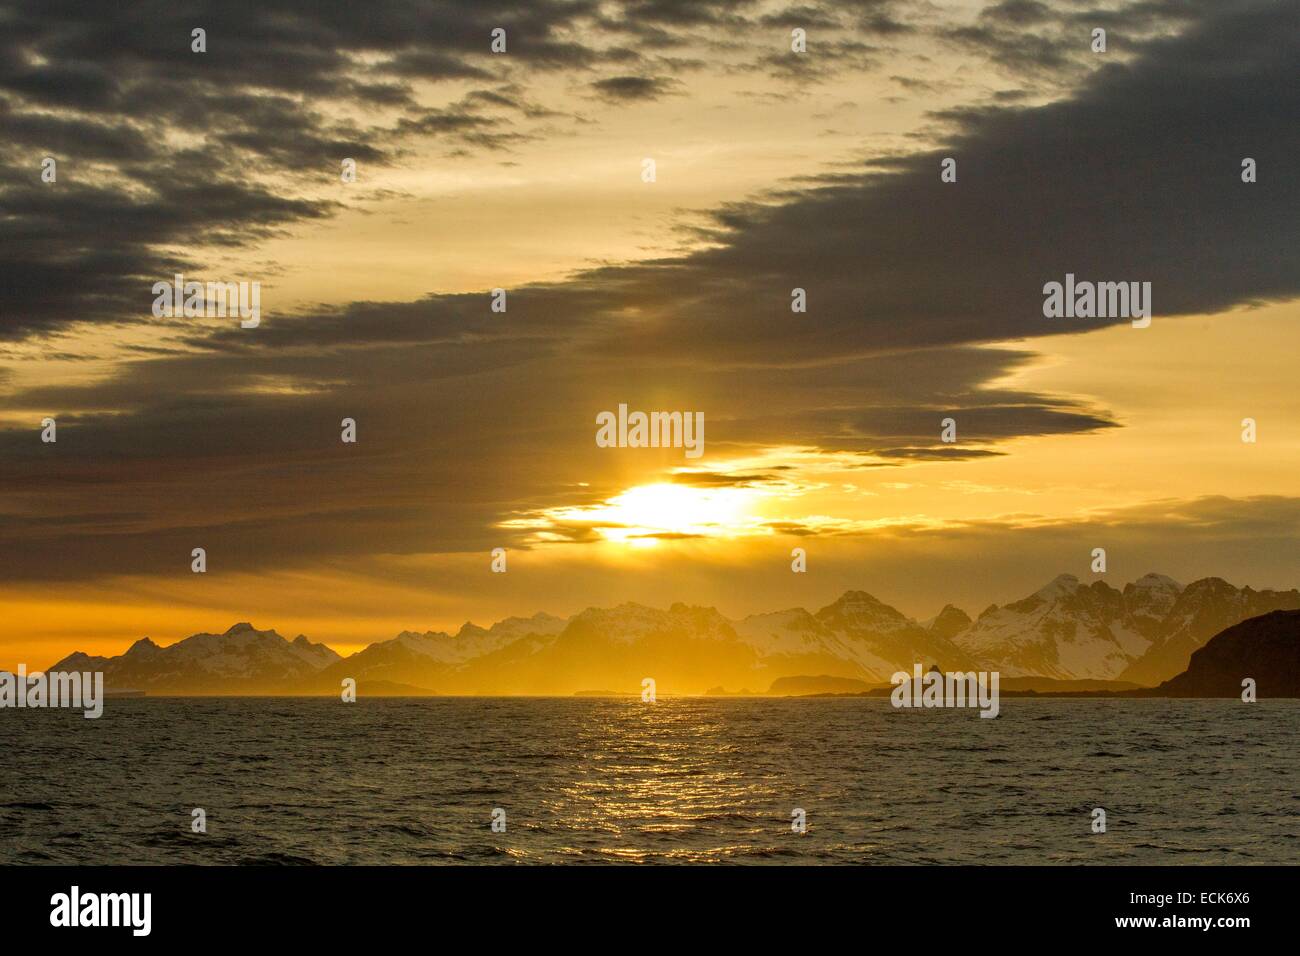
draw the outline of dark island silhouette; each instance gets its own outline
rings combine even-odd
[[[1242,694],[1244,678],[1254,679],[1259,698],[1300,698],[1300,610],[1279,610],[1247,620],[1226,629],[1193,653],[1187,671],[1153,688],[1130,692],[1129,696],[1192,697],[1237,697]]]

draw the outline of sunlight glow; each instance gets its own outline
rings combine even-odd
[[[581,508],[560,509],[550,514],[553,520],[563,523],[576,522],[586,524],[607,540],[643,547],[653,546],[659,539],[734,536],[753,532],[759,521],[754,509],[765,493],[757,489],[745,487],[705,488],[673,483],[656,483],[631,488],[598,505]]]

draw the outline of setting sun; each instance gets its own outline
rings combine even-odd
[[[607,540],[643,547],[654,546],[660,539],[735,536],[753,532],[759,528],[755,507],[765,493],[757,489],[743,487],[703,488],[671,483],[656,483],[631,488],[598,505],[582,508],[556,509],[549,517],[560,523],[582,522]]]

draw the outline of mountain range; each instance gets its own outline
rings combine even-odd
[[[718,689],[767,688],[786,678],[819,677],[879,684],[917,662],[947,670],[998,670],[1007,678],[1122,681],[1151,687],[1184,672],[1193,653],[1224,628],[1272,611],[1300,609],[1300,592],[1240,589],[1218,578],[1203,578],[1184,587],[1163,574],[1149,574],[1118,590],[1099,580],[1086,584],[1062,574],[1029,596],[1005,606],[991,606],[974,619],[950,604],[931,620],[918,622],[863,591],[850,591],[814,613],[799,607],[732,620],[712,608],[675,604],[665,610],[629,603],[610,608],[589,608],[565,620],[548,614],[508,618],[486,629],[467,622],[455,634],[404,632],[345,658],[301,635],[291,640],[242,622],[222,634],[201,633],[164,647],[144,637],[118,657],[95,657],[77,652],[50,666],[49,670],[103,670],[107,687],[167,694],[251,694],[338,693],[344,678],[355,678],[361,693],[572,694],[599,688],[639,694],[643,677],[655,678],[657,693],[701,693]]]
[[[261,631],[246,623],[238,623],[222,634],[199,633],[163,648],[146,637],[136,641],[122,656],[102,657],[76,652],[51,666],[50,671],[103,671],[107,688],[114,691],[128,689],[177,694],[203,694],[207,693],[248,694],[291,692],[342,657],[323,644],[310,642],[303,634],[289,641],[274,631]]]

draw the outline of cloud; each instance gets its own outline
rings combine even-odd
[[[196,323],[181,354],[144,353],[100,378],[9,391],[10,405],[58,415],[59,444],[41,445],[33,429],[0,431],[0,573],[23,579],[165,572],[187,564],[190,547],[208,547],[211,566],[246,570],[390,554],[476,550],[502,543],[501,516],[603,498],[684,465],[679,448],[612,459],[593,444],[595,413],[618,406],[704,410],[710,463],[786,445],[876,468],[919,460],[991,457],[1017,436],[1075,434],[1116,427],[1112,414],[1087,402],[1004,385],[1033,355],[989,344],[1101,327],[1105,321],[1044,319],[1041,286],[1064,276],[1152,282],[1155,322],[1300,294],[1295,177],[1289,174],[1299,141],[1295,73],[1300,35],[1286,6],[1220,3],[1181,35],[1145,40],[1134,59],[1096,69],[1071,97],[1041,106],[968,109],[934,117],[946,140],[940,147],[871,160],[714,210],[706,248],[678,256],[590,269],[564,281],[512,288],[506,316],[490,313],[487,295],[434,295],[412,302],[360,302],[268,317],[257,331]],[[214,103],[227,118],[214,132],[236,155],[164,147],[134,134],[139,82],[96,75],[66,78],[70,97],[97,113],[95,150],[119,163],[126,181],[82,182],[76,170],[50,190],[6,153],[0,332],[16,338],[87,317],[112,322],[148,309],[147,286],[182,265],[171,250],[195,235],[239,245],[333,213],[331,202],[288,196],[239,172],[247,153],[285,164],[360,144],[345,120],[291,109],[275,94],[249,102],[219,85],[229,66],[218,65],[169,111],[188,117]],[[328,17],[287,26],[262,19],[268,56],[284,45],[297,50],[275,88],[353,96],[334,51],[314,58],[309,48],[402,52],[422,24],[366,23],[331,47],[343,25]],[[444,135],[491,150],[525,134],[478,111],[515,108],[482,96],[404,112],[394,127],[404,135]],[[23,37],[10,43],[0,89],[21,96],[55,96],[56,78],[13,66]],[[646,5],[646,23],[718,22],[742,14],[744,4],[711,7]],[[45,52],[85,50],[82,31],[25,29]],[[256,40],[245,25],[228,37],[237,61],[251,62]],[[559,40],[530,54],[544,67],[576,53]],[[108,57],[128,68],[156,27]],[[70,135],[21,113],[25,137]],[[337,433],[343,416],[358,420],[359,443],[343,446]],[[959,446],[939,441],[940,419],[957,418]],[[1240,183],[1240,158],[1257,158],[1260,182]],[[958,159],[957,183],[939,181],[939,159]],[[446,48],[455,52],[486,37],[455,33]],[[791,313],[791,289],[807,291],[808,312]]]
[[[249,247],[292,227],[337,213],[341,205],[321,196],[322,169],[336,170],[344,157],[374,166],[391,165],[416,144],[439,144],[445,152],[502,151],[540,134],[529,126],[556,114],[535,103],[518,110],[480,91],[456,99],[464,81],[507,77],[513,70],[546,72],[621,60],[568,38],[594,13],[593,3],[383,1],[362,17],[349,5],[327,1],[311,7],[273,0],[236,12],[219,3],[190,4],[184,11],[7,0],[0,7],[0,270],[0,339],[20,338],[83,321],[131,321],[141,316],[142,289],[177,267],[201,267],[220,244]],[[492,28],[509,23],[509,57],[494,57],[489,47]],[[59,162],[57,183],[40,181],[40,161],[47,154]],[[207,30],[207,51],[191,51],[191,29]],[[184,263],[171,251],[183,242],[190,250]],[[449,87],[441,101],[429,88]]]
[[[235,180],[202,156],[183,151],[152,167],[150,191],[142,194],[77,181],[77,172],[63,167],[57,188],[40,183],[36,169],[19,172],[11,166],[0,166],[10,183],[3,193],[4,220],[0,222],[0,266],[6,279],[0,287],[0,339],[25,336],[32,331],[87,320],[119,320],[147,317],[152,302],[151,283],[188,265],[164,247],[183,243],[200,232],[213,244],[248,242],[271,237],[290,224],[328,216],[334,203],[282,197],[260,184]],[[112,242],[102,241],[111,224]]]
[[[635,76],[626,75],[606,78],[593,82],[592,87],[599,95],[608,100],[618,102],[653,101],[675,93],[678,83],[670,78]]]

